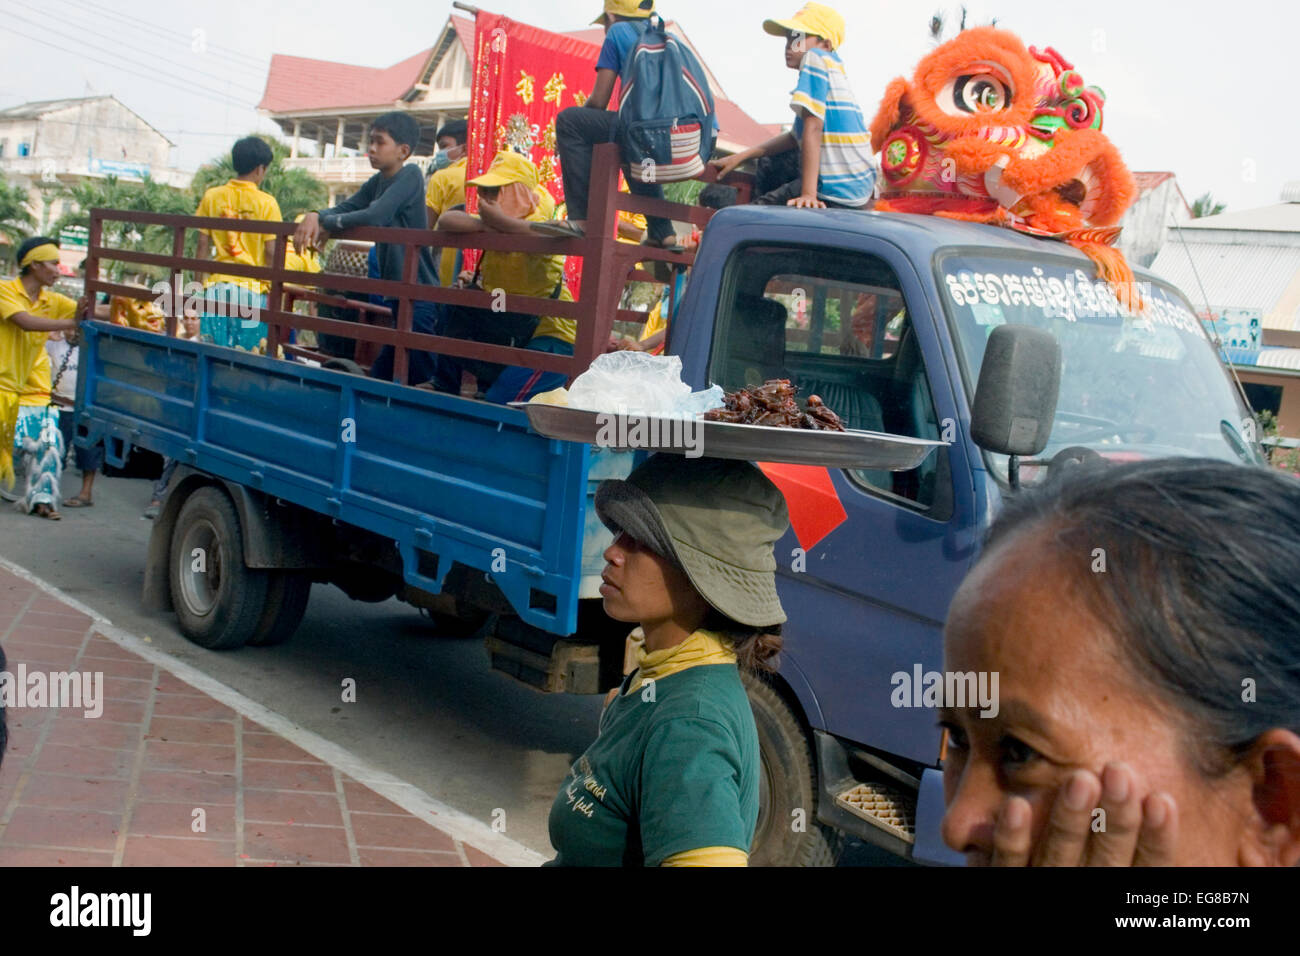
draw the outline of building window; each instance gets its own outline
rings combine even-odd
[[[17,154],[20,157],[25,157],[30,155],[31,150],[30,143],[24,142],[19,142]]]
[[[2,140],[4,141],[0,141],[0,158],[3,158],[8,144],[7,140]]]

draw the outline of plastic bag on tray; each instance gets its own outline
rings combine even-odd
[[[569,406],[597,411],[656,416],[693,415],[721,405],[723,394],[718,386],[693,394],[690,387],[681,380],[682,364],[678,356],[658,356],[636,351],[618,351],[598,356],[586,371],[575,379],[568,392]]]

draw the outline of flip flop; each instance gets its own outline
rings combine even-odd
[[[656,242],[645,239],[642,244],[649,248],[660,249],[671,252],[678,253],[684,253],[689,251],[686,247],[678,243],[675,239],[672,241]]]
[[[94,503],[92,499],[84,499],[79,495],[67,499],[63,502],[65,507],[76,508],[89,507],[93,507]]]
[[[530,229],[535,232],[549,237],[566,238],[585,238],[585,230],[571,222],[567,220],[548,220],[529,223]]]

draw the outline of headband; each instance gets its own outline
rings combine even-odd
[[[33,263],[59,261],[59,248],[54,243],[42,243],[29,250],[19,263],[19,269],[25,268]]]

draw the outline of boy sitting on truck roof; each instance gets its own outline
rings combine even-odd
[[[539,182],[536,167],[525,157],[508,150],[498,153],[488,171],[467,184],[478,189],[479,215],[453,210],[442,215],[437,229],[459,232],[492,231],[530,236],[529,223],[549,220],[555,212],[554,198]],[[506,345],[570,356],[575,352],[576,320],[453,306],[444,309],[444,335]],[[511,295],[574,301],[564,282],[564,256],[484,251],[478,275],[483,289],[502,297],[506,306]],[[440,355],[434,383],[437,390],[459,393],[461,370],[472,371],[490,401],[504,402],[527,399],[530,395],[562,385],[568,376]]]
[[[875,181],[870,134],[836,49],[844,43],[845,21],[837,11],[821,3],[809,2],[789,20],[766,20],[762,26],[767,34],[786,37],[785,57],[787,66],[800,72],[790,105],[796,116],[793,129],[758,146],[713,162],[721,177],[746,160],[799,149],[801,177],[756,199],[755,203],[810,208],[838,207],[863,209],[872,201]]]
[[[307,213],[294,235],[295,244],[298,249],[321,248],[331,233],[357,227],[427,229],[424,180],[419,167],[405,164],[420,141],[419,124],[407,112],[393,111],[377,117],[370,126],[368,157],[376,172],[355,195],[328,209]],[[382,280],[402,281],[404,249],[400,244],[375,243]],[[437,335],[436,319],[438,314],[435,302],[414,300],[412,331]],[[411,384],[418,384],[433,378],[434,357],[430,352],[409,351]],[[437,272],[431,248],[421,245],[417,250],[417,283],[438,286]],[[370,377],[392,380],[394,347],[383,346],[370,371]],[[385,302],[396,313],[398,306],[396,298]]]
[[[202,340],[222,346],[257,352],[268,331],[267,323],[250,320],[267,307],[268,282],[258,279],[213,273],[200,274],[196,277],[205,284],[204,307],[200,322]],[[277,200],[259,188],[273,160],[271,147],[259,137],[251,136],[235,142],[231,154],[235,177],[224,184],[206,189],[195,213],[199,217],[225,218],[279,222],[283,219]],[[265,267],[272,259],[275,237],[255,232],[244,233],[218,229],[200,229],[196,257],[220,262]]]
[[[436,140],[439,150],[434,159],[435,170],[429,179],[426,194],[426,208],[429,228],[434,230],[442,214],[466,203],[467,147],[468,125],[466,120],[452,120],[437,131]],[[439,278],[441,286],[452,287],[459,273],[462,250],[448,247],[442,250],[439,266]]]

